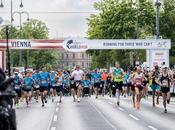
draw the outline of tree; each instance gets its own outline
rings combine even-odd
[[[155,10],[156,12],[155,7],[153,2],[149,0],[139,0],[139,4],[135,3],[131,0],[122,1],[118,0],[102,0],[102,1],[95,3],[94,7],[100,12],[99,14],[95,14],[91,15],[88,19],[88,26],[89,24],[88,34],[89,38],[94,39],[96,38],[101,39],[117,39],[140,38],[144,38],[147,36],[151,36],[155,35],[156,30],[155,29],[155,18],[156,15]],[[171,39],[172,43],[172,48],[170,51],[170,64],[174,64],[175,58],[174,56],[175,52],[175,29],[174,31],[175,25],[175,1],[173,0],[164,0],[164,1],[161,6],[160,15],[160,33],[163,38]],[[98,55],[95,53],[93,53],[97,51],[89,51],[92,56],[98,58],[96,57],[100,58],[100,56],[97,56],[99,55],[104,56],[109,58],[106,58],[107,59],[113,64],[116,60],[121,62],[122,63],[128,63],[126,62],[130,60],[128,55],[129,51],[123,50],[119,50],[115,51],[115,50],[110,51],[108,50],[105,55],[102,54],[106,51],[99,51]],[[141,55],[140,59],[141,58],[143,62],[145,59],[145,51],[141,50],[136,52]],[[99,58],[99,62],[93,63],[97,66],[102,66],[103,61],[102,63]],[[111,51],[112,55],[109,55]]]
[[[15,27],[13,27],[13,33],[12,38],[17,39],[48,39],[49,33],[48,29],[45,23],[39,20],[35,19],[30,19],[29,21],[24,23],[21,30]],[[39,68],[43,66],[47,66],[53,65],[58,66],[58,51],[54,50],[30,50],[30,61],[29,65],[33,67]],[[18,66],[18,50],[14,50],[12,56],[13,54],[14,64],[16,66]],[[27,54],[27,50],[23,50],[22,61],[23,66],[27,65],[26,64]],[[0,32],[0,36],[5,39],[5,32],[4,27]]]
[[[121,0],[103,0],[94,4],[94,8],[100,12],[99,14],[92,14],[88,20],[88,27],[89,25],[88,33],[88,37],[91,39],[131,39],[136,38],[136,35],[138,32],[136,32],[137,28],[138,26],[139,33],[138,38],[144,38],[148,35],[152,35],[155,31],[154,27],[155,25],[155,14],[154,7],[153,3],[148,0],[140,0],[139,4],[136,3],[131,0],[119,1]],[[117,61],[118,61],[122,64],[129,64],[129,51],[127,50],[107,50],[103,51],[93,51],[89,51],[96,61],[94,59],[91,63],[97,67],[104,66],[104,59],[106,59],[107,64],[114,64],[116,60]],[[139,52],[144,52],[143,56],[141,58],[145,58],[145,51],[136,51]]]

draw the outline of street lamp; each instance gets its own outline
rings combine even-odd
[[[19,12],[15,11],[14,13],[13,11],[12,20],[13,22],[14,20],[14,15],[17,14],[20,16],[20,39],[21,37],[22,23],[22,14],[26,14],[27,16],[27,21],[29,21],[29,13],[25,11]],[[19,66],[23,65],[22,64],[22,50],[19,50]],[[28,57],[28,53],[29,53],[27,50],[27,62],[29,58]]]
[[[13,0],[11,0],[11,12],[10,10],[11,18],[10,17],[11,24],[10,31],[9,34],[10,32],[10,37],[12,40],[12,35],[13,21]],[[3,8],[4,7],[3,0],[1,0],[0,8]],[[21,0],[20,7],[21,9],[23,6],[22,0]],[[13,66],[13,55],[11,55],[11,59],[12,61],[11,62]],[[12,54],[12,50],[10,50],[11,52]]]
[[[0,7],[3,8],[4,7],[3,2],[2,0],[1,1]]]
[[[160,16],[160,8],[161,4],[160,0],[156,0],[155,4],[156,8],[156,39],[159,39],[160,37],[160,26],[159,28],[160,24],[159,26]]]

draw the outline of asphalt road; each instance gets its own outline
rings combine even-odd
[[[72,97],[64,97],[63,102],[58,104],[56,101],[53,104],[49,99],[46,107],[42,108],[40,102],[38,103],[32,101],[29,107],[26,107],[25,103],[20,104],[20,107],[16,109],[17,113],[18,130],[175,130],[175,101],[171,101],[170,105],[168,105],[168,113],[164,113],[163,105],[161,100],[159,105],[154,108],[152,107],[151,98],[146,99],[142,99],[141,105],[141,109],[139,110],[132,108],[131,97],[123,98],[122,96],[120,107],[116,106],[116,98],[110,98],[107,96],[96,99],[92,96],[91,98],[86,97],[82,99],[80,103],[73,102]]]

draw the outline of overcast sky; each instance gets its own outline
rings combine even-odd
[[[71,36],[72,37],[86,37],[86,33],[88,28],[86,18],[87,18],[91,15],[88,13],[30,13],[30,18],[35,18],[41,20],[46,23],[46,24],[49,29],[50,34],[50,38],[67,37]],[[93,7],[94,2],[99,1],[101,0],[23,0],[24,7],[20,10],[19,5],[21,0],[13,0],[13,11],[18,11],[39,12],[95,12],[94,8]],[[10,20],[10,0],[3,0],[4,6],[4,8],[0,8],[0,15],[3,19],[7,19]],[[15,22],[14,20],[14,25],[18,26],[19,24],[19,17],[20,16],[16,15],[14,16]],[[22,14],[22,22],[25,22],[26,18],[26,16]],[[4,12],[9,12],[7,13],[2,13]]]

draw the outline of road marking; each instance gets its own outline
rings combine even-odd
[[[56,108],[56,112],[58,112],[59,108]]]
[[[51,127],[51,130],[56,130],[56,127]]]
[[[129,116],[136,120],[140,120],[138,118],[131,114],[129,114]]]
[[[113,103],[111,102],[107,102],[111,105],[113,105]]]
[[[158,130],[158,129],[152,126],[147,126],[151,129],[154,130]]]
[[[97,107],[89,101],[88,101],[93,108],[94,106],[94,108],[100,115],[111,127],[113,130],[117,130],[115,126],[103,115],[101,111],[99,111]]]
[[[120,107],[117,108],[121,111],[124,111],[124,109]]]
[[[53,121],[57,121],[57,115],[54,115]]]
[[[59,106],[59,103],[57,103],[57,106]]]

